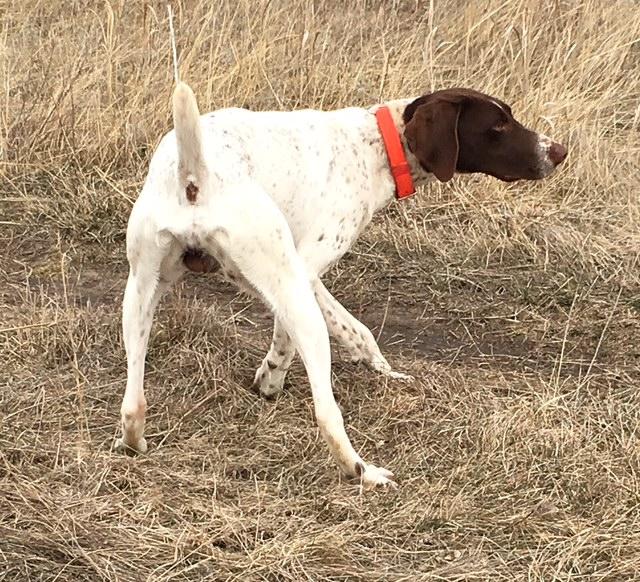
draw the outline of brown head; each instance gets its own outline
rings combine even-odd
[[[523,179],[534,180],[546,177],[566,158],[567,148],[543,135],[528,129],[515,120],[509,106],[502,101],[473,90],[458,88],[439,91],[419,98],[408,105],[402,114],[405,125],[404,134],[409,148],[424,169],[432,173],[442,182],[450,180],[455,172],[488,174],[504,181],[513,181]]]

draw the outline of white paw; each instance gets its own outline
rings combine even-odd
[[[386,377],[403,381],[413,381],[414,377],[410,375],[395,371],[389,365],[386,361],[382,363],[376,362],[370,365],[375,371]]]
[[[387,371],[382,371],[381,373],[386,376],[390,378],[405,381],[413,381],[414,377],[408,374],[397,372],[393,370],[389,370]]]
[[[268,398],[273,397],[283,391],[285,376],[286,375],[278,370],[271,370],[266,360],[256,372],[254,379],[253,385],[258,388],[261,394]]]
[[[129,444],[125,442],[123,438],[118,438],[114,444],[114,451],[119,453],[132,454],[143,454],[147,452],[147,447],[146,438],[140,438],[136,445]]]
[[[360,473],[359,477],[361,485],[364,489],[367,489],[381,486],[386,488],[387,487],[394,489],[398,487],[397,483],[395,482],[393,473],[383,468],[370,464],[358,463],[357,467]]]

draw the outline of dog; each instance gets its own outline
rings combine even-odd
[[[537,180],[548,176],[568,156],[566,147],[517,123],[509,106],[498,99],[470,89],[446,89],[411,99],[394,100],[368,109],[355,107],[332,111],[255,112],[233,108],[200,115],[195,96],[187,84],[178,81],[172,100],[174,129],[163,137],[151,160],[147,178],[130,215],[127,232],[127,253],[130,269],[123,302],[123,333],[128,365],[127,382],[121,409],[122,433],[116,448],[144,452],[148,449],[144,436],[146,402],[143,390],[144,366],[153,313],[163,293],[187,271],[218,271],[242,289],[262,298],[274,314],[273,341],[254,378],[258,390],[267,397],[281,392],[285,376],[296,352],[301,356],[309,378],[317,423],[334,459],[347,476],[358,477],[364,486],[396,486],[392,472],[364,461],[352,447],[332,391],[329,333],[353,356],[389,378],[409,379],[389,366],[369,329],[350,314],[326,289],[320,278],[353,244],[376,212],[430,180],[450,181],[456,173],[483,173],[504,181]]]

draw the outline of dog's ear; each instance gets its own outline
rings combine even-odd
[[[412,110],[411,118],[406,125],[404,133],[410,150],[416,157],[424,169],[432,173],[442,182],[447,182],[453,177],[457,163],[459,147],[457,126],[462,106],[461,102],[454,102],[436,98],[432,100],[427,99]]]

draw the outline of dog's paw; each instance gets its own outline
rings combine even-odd
[[[377,487],[396,489],[398,486],[394,479],[393,473],[381,467],[378,467],[370,464],[358,463],[357,468],[361,485],[365,489],[369,489]]]
[[[409,382],[414,380],[414,377],[408,374],[396,371],[391,368],[388,363],[385,362],[381,364],[375,363],[371,366],[373,370],[382,375],[391,379]]]
[[[142,454],[147,453],[147,443],[145,438],[140,438],[135,446],[130,444],[126,443],[123,438],[118,438],[115,442],[113,448],[115,452],[129,455]]]
[[[390,369],[390,370],[380,372],[385,376],[394,379],[409,382],[416,380],[413,376],[400,372],[395,371]]]
[[[265,398],[270,399],[275,398],[278,394],[282,392],[285,378],[285,374],[278,370],[271,369],[266,360],[256,372],[253,384],[254,389]]]
[[[369,368],[383,376],[396,380],[407,381],[413,381],[414,377],[408,374],[407,374],[393,370],[388,362],[384,358],[380,359],[378,358],[373,360],[364,360],[365,363]]]

